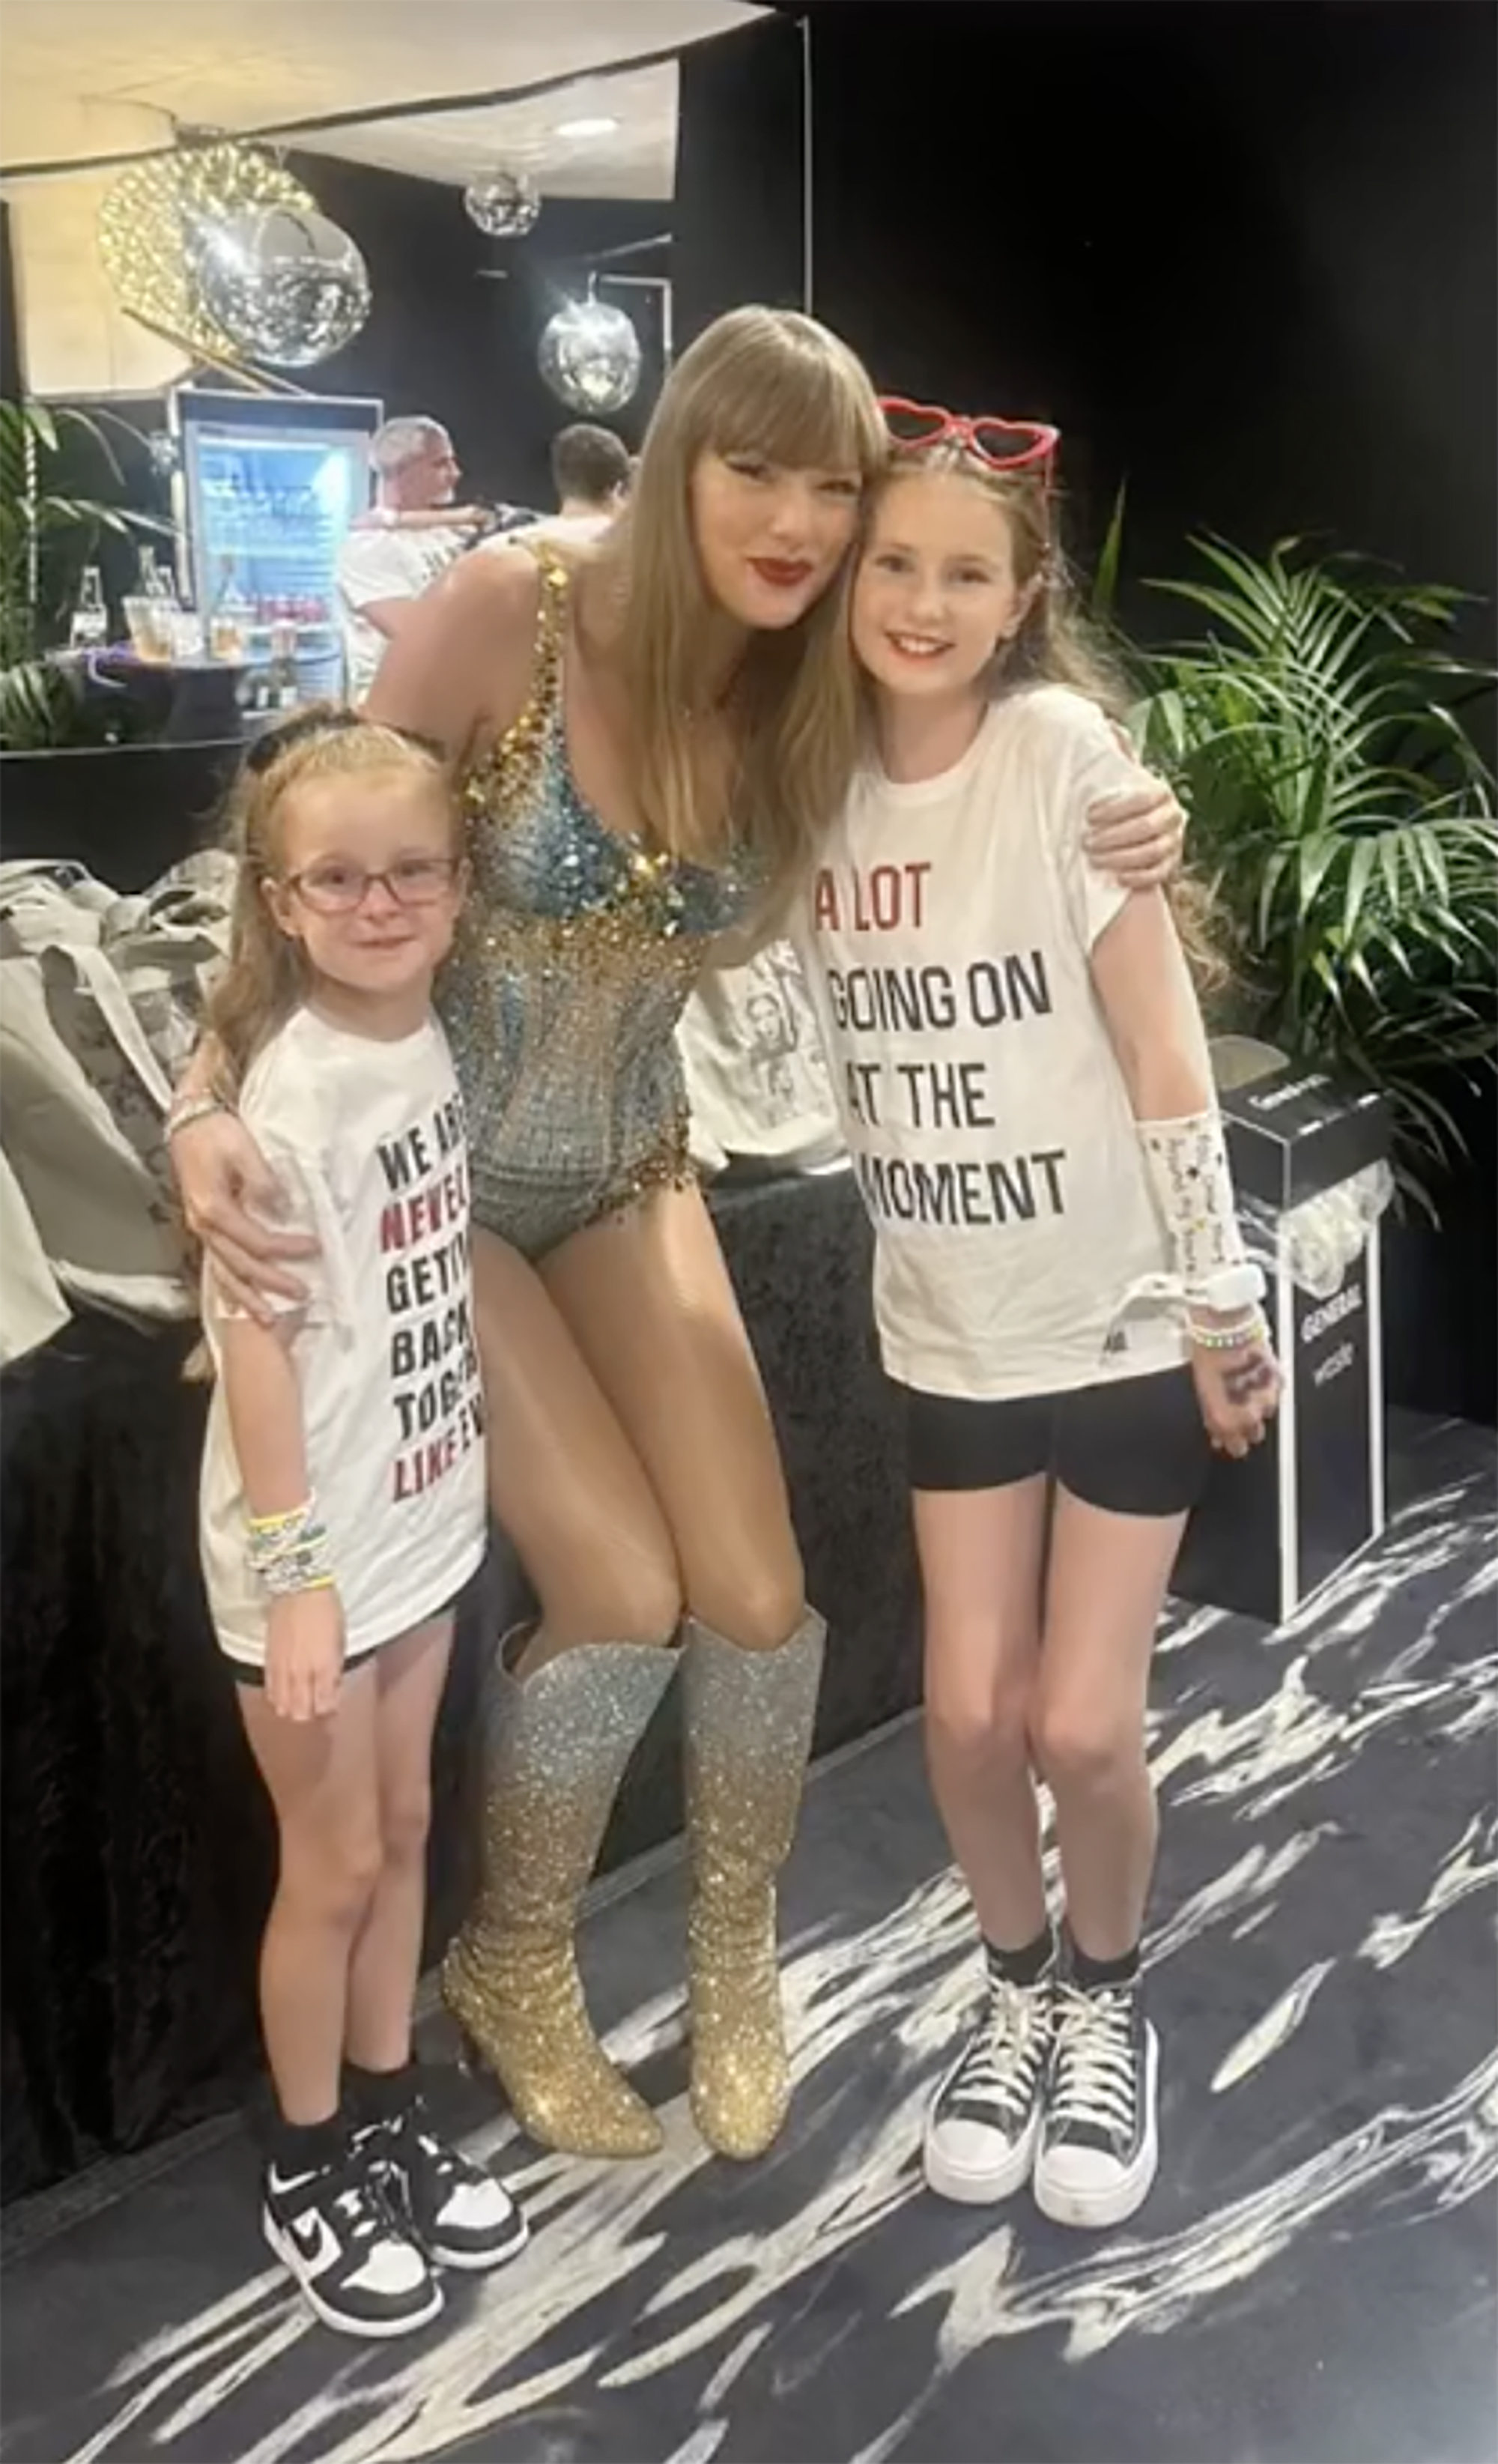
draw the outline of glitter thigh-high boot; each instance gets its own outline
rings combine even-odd
[[[779,2132],[789,2101],[789,2078],[780,1990],[775,1883],[793,1840],[813,1728],[826,1633],[823,1617],[810,1609],[783,1645],[772,1651],[741,1649],[692,1617],[687,1620],[684,1674],[687,1796],[693,1877],[689,1937],[693,2112],[704,2139],[720,2154],[745,2161],[765,2151]]]
[[[581,1645],[557,1654],[521,1683],[511,1670],[524,1633],[509,1637],[496,1654],[486,1718],[483,1876],[477,1903],[442,1965],[443,1997],[476,2050],[495,2072],[525,2131],[543,2145],[581,2155],[621,2158],[649,2155],[663,2144],[657,2118],[607,2059],[588,2019],[574,1950],[577,1915],[626,1766],[675,1669],[674,1647],[605,1642]]]

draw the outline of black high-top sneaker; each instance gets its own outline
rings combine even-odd
[[[1095,2229],[1117,2225],[1133,2215],[1148,2195],[1157,2168],[1157,2038],[1144,2013],[1138,1974],[1126,1982],[1085,1987],[1067,1977],[1057,1988],[1054,2049],[1045,2097],[1045,2115],[1033,2179],[1035,2202],[1045,2215],[1059,2224]]]
[[[295,2278],[311,2309],[330,2328],[353,2336],[386,2340],[421,2328],[438,2315],[443,2295],[424,2255],[393,2212],[379,2184],[346,2144],[337,2160],[295,2172],[275,2156],[264,2169],[262,2229],[268,2244]]]
[[[356,2115],[354,2145],[359,2157],[370,2170],[398,2219],[432,2263],[457,2270],[480,2271],[499,2266],[521,2252],[528,2237],[526,2219],[506,2189],[489,2170],[468,2159],[433,2129],[420,2092],[412,2080],[399,2107],[373,2121]]]
[[[966,2049],[938,2090],[928,2114],[922,2155],[928,2187],[948,2199],[976,2204],[1000,2201],[1021,2187],[1031,2173],[1042,2124],[1045,2081],[1051,2053],[1055,1971],[1048,1964],[1035,1982],[1023,1986],[1006,1979],[990,1965],[984,2012]]]

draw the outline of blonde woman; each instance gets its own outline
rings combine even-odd
[[[839,583],[887,435],[868,375],[834,335],[798,314],[749,307],[716,320],[675,364],[652,420],[629,509],[607,539],[562,561],[543,546],[472,560],[443,582],[382,668],[370,714],[439,742],[461,782],[475,888],[439,997],[464,1092],[474,1156],[474,1294],[490,1416],[490,1498],[533,1580],[542,1614],[496,1652],[482,1891],[443,1971],[447,1998],[534,2138],[594,2156],[644,2156],[660,2143],[657,2119],[605,2056],[588,2022],[574,1957],[575,1918],[626,1764],[679,1662],[684,1676],[693,1898],[689,1938],[693,2114],[715,2150],[750,2159],[776,2138],[789,2096],[776,1957],[775,1883],[793,1837],[815,1711],[826,1627],[808,1602],[765,1397],[712,1223],[691,1171],[674,1023],[696,977],[772,924],[852,773],[860,707]],[[295,1248],[254,1221],[267,1177],[244,1129],[227,1110],[186,1125],[173,1140],[188,1220],[249,1302],[294,1286]],[[1143,882],[1170,870],[1180,842],[1175,800],[1144,778],[1137,798],[1111,811],[1107,861]],[[213,1066],[205,1053],[184,1096],[201,1098]]]

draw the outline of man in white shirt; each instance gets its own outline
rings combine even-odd
[[[461,472],[448,432],[434,419],[416,415],[386,421],[372,440],[371,458],[377,476],[377,499],[371,514],[348,531],[336,558],[336,580],[344,643],[347,696],[355,705],[365,698],[387,646],[408,623],[424,591],[459,554],[483,516],[453,504]],[[408,528],[397,527],[401,515],[432,515],[451,507],[452,521],[430,520]]]

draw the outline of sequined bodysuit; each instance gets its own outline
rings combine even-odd
[[[523,713],[462,781],[474,884],[453,951],[437,991],[467,1108],[474,1220],[533,1260],[654,1187],[691,1180],[686,1093],[673,1030],[714,937],[740,922],[750,899],[745,874],[704,870],[607,829],[578,793],[567,758],[562,692],[569,574],[544,548],[535,549],[541,578],[533,690]]]

